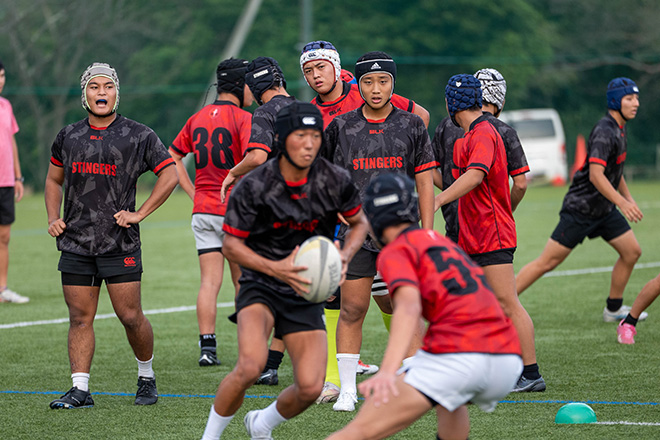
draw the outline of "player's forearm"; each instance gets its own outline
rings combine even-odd
[[[235,177],[239,177],[244,175],[266,162],[267,157],[267,153],[263,150],[257,149],[253,149],[248,151],[242,161],[233,168],[232,167],[231,172]]]
[[[433,170],[433,182],[436,187],[441,190],[443,190],[443,186],[442,175],[438,168],[437,168]]]
[[[416,185],[419,198],[419,205],[422,228],[429,229],[433,229],[434,212],[434,191],[432,175],[432,170],[417,174],[415,177]]]
[[[159,172],[157,181],[150,195],[147,199],[137,211],[141,221],[153,212],[165,202],[176,186],[178,182],[178,179],[176,167],[168,166]]]
[[[618,188],[618,192],[627,200],[631,202],[635,201],[634,200],[631,193],[630,192],[624,177],[622,175]]]
[[[475,169],[471,169],[462,175],[451,185],[440,194],[436,198],[441,206],[449,203],[465,195],[480,184],[485,176],[485,172]]]
[[[619,206],[626,201],[625,197],[616,190],[604,174],[604,168],[599,165],[591,165],[589,174],[590,181],[599,192],[603,196],[615,205]],[[599,167],[595,169],[591,167]]]
[[[421,118],[425,125],[427,130],[430,122],[430,113],[423,107],[417,103],[416,102],[413,111],[413,113],[417,115]]]
[[[355,254],[360,249],[366,238],[368,230],[368,222],[362,210],[360,210],[359,214],[352,217],[346,220],[349,226],[342,250],[349,262]]]
[[[395,373],[400,366],[408,351],[414,335],[418,326],[421,313],[421,306],[417,289],[411,286],[403,286],[398,288],[393,298],[394,304],[394,310],[391,321],[388,344],[383,359],[381,366],[381,370],[386,373]]]
[[[527,180],[526,175],[522,174],[513,177],[513,184],[511,190],[511,203],[512,211],[513,213],[523,198],[526,192],[527,188]]]
[[[246,245],[245,246],[244,240],[229,234],[226,234],[223,244],[223,255],[230,261],[242,267],[263,273],[270,276],[273,276],[274,272],[271,267],[272,261],[265,258],[255,252]]]
[[[21,172],[19,156],[17,144],[15,138],[16,137],[12,135],[12,139],[13,161],[13,165],[15,177],[18,179],[18,178],[22,177],[22,173]]]
[[[44,194],[47,218],[49,224],[61,217],[60,213],[63,195],[62,186],[49,177],[46,178]]]
[[[170,153],[175,161],[175,164],[179,180],[179,185],[186,193],[193,201],[194,199],[195,189],[194,185],[189,176],[186,168],[181,156],[179,156],[170,150]]]

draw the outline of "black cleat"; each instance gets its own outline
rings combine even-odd
[[[278,385],[278,370],[274,369],[268,369],[260,375],[255,384],[260,385]]]
[[[202,350],[200,357],[198,362],[200,366],[209,366],[220,365],[221,363],[217,356],[216,352],[207,350]]]
[[[75,387],[73,387],[58,399],[53,400],[50,404],[50,409],[65,409],[88,408],[94,406],[94,402],[89,391],[83,391]]]
[[[135,405],[151,405],[156,403],[158,399],[157,389],[156,387],[155,378],[139,377],[137,385],[138,389],[136,394]]]
[[[546,383],[542,377],[535,379],[528,379],[523,376],[521,376],[518,381],[512,392],[542,392],[546,390]]]

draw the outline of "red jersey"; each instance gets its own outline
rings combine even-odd
[[[222,184],[230,169],[240,162],[248,145],[251,129],[251,114],[228,101],[215,101],[190,117],[170,147],[173,151],[182,156],[194,152],[196,169],[195,180],[195,191],[193,213],[202,213],[218,215],[225,215],[226,203],[222,203],[220,197]]]
[[[429,324],[424,339],[423,350],[433,354],[454,353],[521,354],[518,335],[511,321],[504,313],[495,296],[487,284],[483,271],[453,242],[435,231],[411,226],[382,250],[377,259],[377,267],[394,298],[400,286],[412,286],[419,290],[421,296],[422,314]]]
[[[515,248],[517,244],[515,224],[511,207],[506,153],[503,141],[497,130],[486,120],[487,116],[481,116],[472,123],[462,142],[455,142],[453,155],[456,167],[453,171],[455,179],[470,169],[478,169],[486,174],[482,182],[474,189],[459,199],[459,246],[471,255]]]
[[[331,121],[337,116],[356,109],[363,105],[364,101],[361,96],[359,90],[358,85],[342,82],[343,88],[342,95],[334,101],[330,102],[322,102],[317,95],[311,102],[320,110],[323,117],[324,125],[324,129],[328,126]],[[393,94],[391,101],[394,106],[398,108],[413,113],[415,106],[415,102],[399,95]]]

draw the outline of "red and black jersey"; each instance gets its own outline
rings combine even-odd
[[[423,317],[429,322],[422,349],[433,354],[456,353],[521,354],[518,335],[510,319],[506,316],[488,285],[483,271],[450,240],[433,231],[410,227],[383,249],[377,259],[377,266],[396,302],[397,288],[404,286],[412,286],[420,291]]]
[[[457,167],[454,171],[454,177],[458,178],[468,170],[477,169],[485,173],[483,181],[475,188],[459,199],[459,245],[470,255],[478,254],[507,249],[516,249],[516,236],[515,223],[512,212],[505,150],[503,140],[493,125],[489,123],[486,116],[482,115],[473,122],[462,143],[458,143],[453,153],[454,161]]]
[[[311,101],[320,111],[323,117],[325,129],[335,117],[361,107],[364,103],[359,91],[358,85],[354,84],[350,84],[342,81],[343,90],[341,96],[332,102],[325,102],[321,101],[318,95]],[[415,106],[415,102],[396,94],[393,94],[391,101],[394,106],[398,108],[413,113]]]
[[[449,117],[445,117],[440,123],[436,129],[432,143],[435,155],[442,173],[443,188],[447,188],[454,182],[453,171],[455,167],[453,163],[453,152],[456,141],[464,136],[464,131],[453,123]],[[511,127],[488,112],[484,112],[487,121],[491,123],[502,137],[506,153],[508,173],[511,177],[529,172],[529,168],[525,154],[516,131]],[[456,241],[458,234],[458,200],[442,206],[442,211],[445,221],[446,235]]]
[[[137,180],[142,174],[150,170],[157,174],[167,166],[175,164],[166,147],[149,127],[118,115],[111,125],[105,128],[91,127],[87,118],[64,127],[57,135],[51,149],[52,153],[51,162],[54,166],[62,167],[64,172],[63,222],[67,225],[64,233],[57,237],[58,250],[89,256],[130,253],[140,248],[139,224],[133,224],[129,229],[117,225],[113,215],[122,210],[134,212]]]
[[[619,126],[615,119],[608,113],[594,127],[589,137],[587,148],[587,158],[584,164],[575,174],[572,182],[563,202],[563,209],[576,212],[588,217],[595,218],[604,216],[614,208],[614,204],[601,194],[590,181],[589,172],[589,164],[601,164],[605,169],[605,176],[615,189],[618,189],[623,173],[627,150],[626,130],[625,126]]]
[[[361,207],[359,194],[346,171],[321,158],[317,159],[310,168],[306,180],[298,182],[287,182],[281,174],[278,159],[276,158],[268,161],[262,166],[250,172],[237,184],[229,201],[223,229],[226,233],[245,239],[245,244],[256,253],[270,260],[279,260],[288,256],[295,247],[311,236],[320,235],[333,239],[339,212],[347,218],[356,215]],[[290,286],[262,273],[243,268],[240,282],[249,281],[260,282],[280,293],[296,295]]]
[[[250,136],[252,115],[229,101],[215,101],[190,117],[172,144],[171,149],[182,156],[194,152],[196,169],[195,182],[195,192],[193,213],[202,213],[218,215],[225,215],[226,203],[221,202],[221,186],[230,169],[240,162],[247,148]]]
[[[368,184],[374,177],[386,172],[398,171],[414,179],[415,174],[431,170],[437,166],[431,147],[427,130],[421,118],[409,112],[394,108],[385,120],[373,121],[365,118],[361,107],[350,112],[336,117],[324,131],[326,143],[323,155],[337,165],[348,170],[353,181],[359,189],[361,197],[364,197]],[[371,251],[378,251],[378,247],[368,238],[363,247]],[[343,239],[347,227],[341,226],[338,237]]]
[[[258,107],[254,112],[252,119],[252,125],[250,138],[247,151],[255,149],[262,149],[268,153],[268,159],[275,157],[278,153],[272,150],[274,135],[274,124],[277,113],[283,108],[295,102],[295,98],[291,96],[280,95],[276,95],[268,102]]]

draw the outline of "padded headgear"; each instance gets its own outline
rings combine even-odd
[[[115,69],[106,63],[95,62],[87,67],[81,76],[80,81],[81,89],[82,93],[81,100],[82,107],[87,111],[91,111],[86,98],[86,87],[92,79],[100,76],[105,77],[111,80],[115,86],[117,92],[114,106],[112,112],[114,113],[118,107],[119,101],[119,80]]]
[[[230,58],[219,63],[216,70],[217,82],[217,92],[220,93],[224,92],[234,94],[239,100],[239,107],[243,106],[245,75],[248,63],[248,60]]]
[[[497,108],[498,112],[502,110],[504,103],[507,89],[507,85],[505,80],[501,73],[495,69],[491,68],[486,68],[478,71],[473,75],[480,81],[482,91],[482,99],[487,103],[495,105]]]
[[[321,41],[314,41],[306,44],[302,50],[300,58],[300,66],[304,77],[304,65],[310,61],[323,60],[330,62],[334,69],[335,82],[340,79],[341,71],[341,63],[339,53],[332,43],[320,40]]]
[[[419,222],[418,195],[415,191],[414,181],[409,177],[400,173],[392,172],[379,175],[370,182],[366,190],[363,207],[376,239],[382,243],[383,232],[386,227],[406,223],[415,223]]]
[[[313,129],[323,133],[323,119],[321,114],[316,106],[308,102],[294,101],[293,103],[281,109],[276,116],[274,126],[274,147],[279,148],[282,153],[293,166],[299,169],[304,169],[292,161],[286,149],[286,138],[293,132],[300,129]]]
[[[607,92],[607,108],[620,111],[621,107],[621,101],[624,96],[631,94],[639,94],[639,89],[633,80],[625,77],[617,77],[609,82]]]
[[[449,114],[454,124],[459,126],[455,119],[455,114],[459,111],[464,111],[476,105],[482,107],[482,94],[480,82],[473,75],[465,74],[459,74],[451,77],[445,89],[445,95]]]
[[[381,51],[367,52],[357,60],[355,68],[355,76],[360,89],[360,93],[363,98],[360,84],[363,76],[373,73],[387,73],[392,79],[392,94],[393,94],[396,78],[397,71],[395,61],[386,53]],[[391,99],[391,94],[389,98]]]
[[[259,106],[263,104],[261,97],[264,92],[278,86],[286,88],[286,81],[279,65],[276,60],[270,57],[258,57],[248,64],[245,76],[245,80]]]

